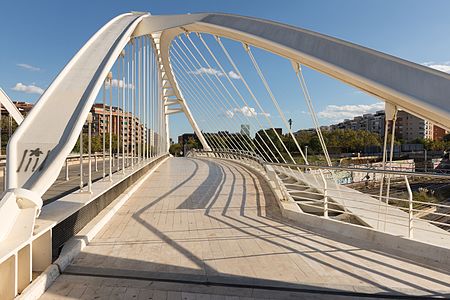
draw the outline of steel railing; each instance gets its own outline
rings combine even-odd
[[[450,236],[450,175],[439,173],[412,172],[403,170],[333,166],[280,163],[269,163],[254,153],[244,151],[221,149],[206,151],[194,149],[187,154],[191,156],[196,156],[220,158],[243,161],[261,171],[265,170],[267,165],[275,168],[278,178],[282,183],[283,193],[290,201],[294,201],[302,208],[303,212],[310,213],[328,218],[342,219],[348,218],[350,222],[372,227],[388,232],[394,232],[394,227],[401,228],[401,234],[410,238],[414,238],[414,232],[423,231]],[[340,184],[336,179],[338,172],[363,173],[377,174],[371,182],[372,190],[367,187],[368,180],[355,182],[362,185],[358,188],[350,188],[348,184]],[[431,193],[426,191],[427,184],[431,185],[437,181],[441,188],[448,192],[443,194],[448,199],[440,199]],[[425,185],[424,189],[420,190],[419,185]]]

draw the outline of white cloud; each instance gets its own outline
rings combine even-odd
[[[127,84],[125,84],[123,80],[113,79],[112,80],[112,87],[121,87],[121,88],[125,86],[127,88],[131,88],[134,86],[131,83]],[[106,81],[105,86],[107,88],[111,87],[110,86],[110,82],[108,81]]]
[[[199,75],[205,74],[208,75],[216,76],[220,77],[225,75],[222,71],[212,68],[200,67],[202,68],[197,69],[194,71],[187,72],[190,74]],[[229,77],[233,79],[239,80],[240,78],[240,76],[236,73],[233,71],[229,71],[228,74]]]
[[[243,107],[239,109],[237,108],[236,107],[235,112],[239,112],[243,114],[245,116],[249,117],[253,117],[257,115],[255,108],[246,106],[243,106]]]
[[[233,118],[235,113],[232,111],[228,110],[226,111],[225,112],[225,116],[229,118]]]
[[[238,75],[238,74],[233,71],[229,71],[228,74],[230,78],[238,80],[242,78]]]
[[[422,65],[427,66],[427,67],[435,69],[442,72],[449,73],[450,75],[450,62],[439,63],[431,62],[424,62],[426,63],[422,63]]]
[[[197,69],[188,73],[198,75],[204,74],[211,75],[223,76],[224,74],[220,71],[216,69],[212,68],[208,68],[202,67],[198,69]]]
[[[42,70],[38,67],[33,66],[28,64],[23,63],[20,63],[16,65],[18,66],[25,69],[32,71],[38,71]]]
[[[235,108],[232,110],[228,110],[225,112],[225,116],[229,118],[233,118],[236,113],[240,113],[247,117],[255,117],[258,115],[266,116],[270,117],[270,114],[268,113],[257,113],[254,107],[243,106],[242,108]]]
[[[338,122],[346,119],[350,119],[354,117],[369,113],[374,113],[379,110],[384,110],[384,103],[380,102],[376,102],[378,103],[370,104],[346,105],[328,105],[324,110],[319,112],[318,115],[320,118],[327,119]]]
[[[19,82],[12,88],[12,90],[26,93],[31,94],[42,94],[44,91],[44,89],[33,84],[29,85],[26,85]]]

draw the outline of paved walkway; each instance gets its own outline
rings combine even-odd
[[[180,158],[171,158],[158,169],[130,199],[49,289],[41,299],[59,299],[63,297],[93,299],[105,298],[130,299],[229,299],[245,298],[333,299],[365,296],[358,293],[377,293],[381,295],[426,295],[442,293],[450,297],[450,274],[419,265],[407,260],[367,249],[365,245],[350,242],[338,237],[321,236],[283,219],[273,196],[264,181],[237,164],[223,161]]]

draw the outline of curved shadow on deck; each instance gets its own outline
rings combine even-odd
[[[186,270],[182,267],[172,266],[169,272],[158,273],[141,271],[135,271],[136,278],[158,279],[170,281],[176,277],[186,281],[200,282],[204,284],[230,284],[235,285],[276,287],[281,290],[286,289],[295,291],[318,292],[331,295],[365,296],[352,291],[295,282],[286,283],[275,280],[260,279],[219,272],[209,264],[209,260],[198,256],[180,243],[190,238],[174,240],[168,234],[149,223],[141,216],[148,210],[171,195],[176,195],[177,191],[196,177],[201,164],[208,168],[208,176],[196,188],[176,209],[193,210],[204,210],[204,214],[222,226],[238,231],[243,237],[250,237],[283,250],[271,255],[294,254],[324,267],[329,268],[363,283],[374,287],[379,291],[378,296],[394,295],[398,297],[410,297],[409,292],[392,288],[397,283],[407,287],[420,294],[443,296],[449,296],[450,283],[377,259],[378,255],[393,257],[397,260],[415,264],[411,261],[369,249],[356,241],[346,242],[343,247],[325,243],[321,237],[342,243],[338,237],[325,236],[304,229],[290,221],[282,218],[280,211],[269,188],[263,178],[240,165],[229,161],[186,159],[193,167],[193,171],[181,182],[134,213],[133,218],[180,254],[187,258],[197,266],[198,270]],[[393,275],[400,272],[406,277],[416,277],[442,286],[442,291],[435,291],[424,285]],[[238,187],[237,182],[242,183],[242,191],[239,207],[232,207],[232,200]],[[247,196],[249,187],[253,190],[256,201],[256,207],[247,207]],[[218,198],[227,196],[224,206],[217,205]],[[373,257],[359,255],[359,250],[368,250]],[[290,228],[302,230],[302,235],[294,236]],[[103,269],[102,274],[113,272],[120,275],[120,271]],[[218,258],[225,260],[247,257],[245,256]],[[382,280],[375,280],[364,276],[365,273]],[[95,269],[84,268],[92,275],[96,272]],[[153,270],[157,263],[142,262],[151,266]],[[256,214],[248,214],[247,210],[256,210]],[[377,265],[377,269],[370,267],[368,263]],[[80,268],[75,273],[83,273],[83,267]],[[138,241],[144,245],[152,241]],[[74,267],[69,267],[68,272],[74,271]],[[386,285],[381,281],[392,282]],[[238,210],[240,214],[232,213]],[[338,266],[332,262],[339,262]]]

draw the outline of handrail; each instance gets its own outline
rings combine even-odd
[[[402,176],[423,177],[446,179],[450,180],[450,175],[444,175],[435,173],[415,172],[402,171],[392,170],[387,170],[371,168],[356,168],[337,166],[332,166],[304,164],[281,163],[277,163],[267,162],[257,154],[248,151],[234,150],[199,150],[193,149],[188,152],[212,153],[227,154],[232,154],[254,159],[259,161],[263,165],[272,165],[276,166],[300,168],[311,169],[322,169],[342,171],[364,172],[386,174]]]
[[[200,153],[225,154],[229,154],[236,155],[252,159],[259,162],[262,166],[263,165],[267,163],[258,155],[254,153],[248,151],[236,150],[205,150],[191,149],[188,153],[192,152],[196,153]]]
[[[344,171],[365,172],[387,174],[402,176],[422,177],[426,177],[446,179],[450,180],[450,175],[445,175],[433,173],[415,172],[398,171],[394,170],[388,170],[369,168],[355,168],[336,166],[312,165],[299,164],[279,163],[270,163],[266,162],[266,164],[271,165],[286,167],[290,167],[312,169],[323,169]]]

